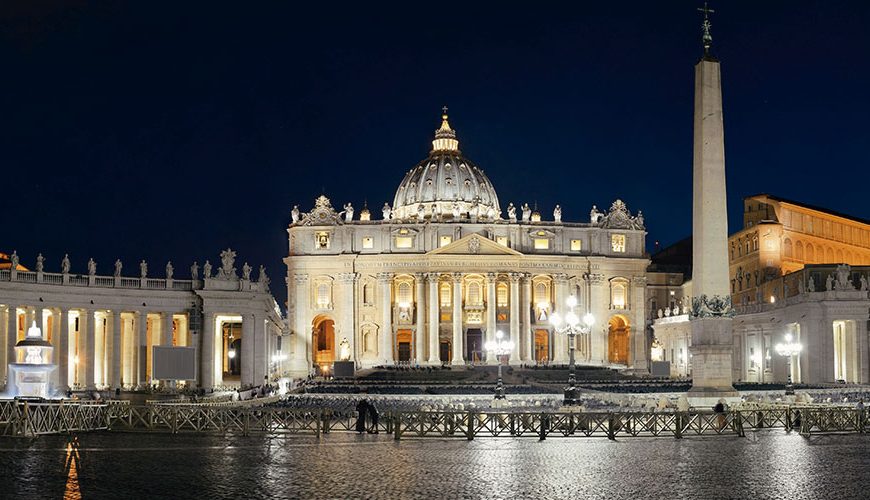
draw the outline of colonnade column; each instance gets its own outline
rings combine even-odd
[[[200,384],[204,389],[213,389],[215,382],[215,333],[214,328],[215,324],[215,320],[210,310],[203,308],[201,351]]]
[[[428,329],[429,351],[428,364],[436,366],[441,364],[440,355],[440,344],[439,340],[440,330],[440,322],[439,293],[438,289],[439,281],[439,277],[438,273],[427,273],[426,276],[429,285],[428,290],[428,305],[429,319]]]
[[[112,329],[111,344],[109,347],[111,354],[111,369],[110,384],[112,389],[120,388],[121,384],[121,337],[122,329],[121,314],[120,310],[112,310]]]
[[[497,327],[496,318],[496,285],[497,273],[486,273],[487,280],[486,329],[486,342],[491,342],[495,340],[495,335]],[[484,350],[487,364],[496,364],[497,360],[495,356]],[[515,340],[513,337],[515,332],[510,332],[511,340]]]
[[[60,314],[60,325],[59,337],[57,340],[58,350],[57,348],[56,362],[58,365],[58,389],[62,391],[68,390],[69,386],[69,338],[70,334],[69,323],[69,309],[61,309]]]
[[[516,364],[519,362],[520,334],[520,309],[519,286],[519,281],[522,276],[520,273],[510,273],[510,338],[513,343],[513,348],[510,353],[509,364]]]
[[[13,305],[9,305],[7,308],[7,313],[6,330],[7,334],[6,341],[6,346],[4,350],[6,361],[0,368],[0,373],[5,373],[9,363],[15,362],[15,358],[14,347],[17,342],[17,308]]]
[[[534,363],[534,358],[533,348],[534,344],[533,335],[531,327],[531,304],[532,300],[531,291],[531,276],[525,272],[522,276],[522,293],[520,303],[521,309],[520,313],[521,329],[521,340],[523,345],[521,354],[523,363]]]
[[[339,325],[340,335],[348,340],[351,356],[351,360],[356,364],[358,358],[356,347],[355,308],[355,293],[358,273],[341,273],[338,280],[343,284],[342,289],[341,321]],[[336,338],[334,344],[337,348],[341,343],[342,339]]]
[[[866,320],[855,320],[855,325],[856,343],[858,363],[858,382],[865,385],[870,379],[870,367],[868,367],[868,333]],[[792,367],[797,364],[797,360],[792,358]]]
[[[141,311],[137,313],[136,321],[138,333],[134,337],[134,343],[135,349],[134,356],[136,367],[136,372],[135,377],[137,386],[148,384],[147,375],[147,311]]]
[[[254,323],[255,319],[254,314],[243,314],[242,328],[241,349],[241,385],[242,387],[255,385],[254,374],[254,356],[255,330]]]
[[[567,275],[561,273],[553,274],[553,279],[555,291],[555,298],[554,311],[557,311],[564,316],[564,309],[566,305],[567,294],[566,296]],[[567,364],[568,360],[567,351],[568,349],[566,336],[554,332],[554,349],[553,362],[556,364]]]
[[[421,272],[414,275],[416,286],[416,298],[415,313],[416,317],[415,344],[415,354],[414,358],[417,365],[421,365],[425,363],[424,353],[425,347],[424,339],[425,335],[425,289],[423,279],[424,276]]]
[[[171,312],[163,312],[161,316],[161,339],[160,346],[167,346],[171,347],[173,344],[173,316]]]
[[[249,315],[253,334],[253,341],[250,347],[250,354],[253,367],[252,375],[253,385],[263,384],[267,382],[266,377],[268,373],[268,366],[271,361],[269,345],[265,333],[265,325],[263,317],[253,313]],[[245,341],[243,337],[243,346]]]
[[[48,337],[48,333],[45,327],[44,320],[43,307],[35,306],[33,313],[33,320],[24,326],[25,336],[28,330],[32,325],[34,321],[36,325],[40,330],[43,341]]]
[[[95,311],[91,310],[85,310],[81,315],[86,317],[86,325],[87,331],[85,336],[84,349],[85,353],[84,370],[84,383],[86,389],[91,390],[95,388],[95,349],[96,327],[97,321]]]
[[[451,365],[464,365],[463,339],[462,316],[462,273],[454,273],[452,276],[453,291],[452,310],[453,308],[452,318],[453,334],[452,347],[451,351],[452,355]]]
[[[382,321],[383,325],[382,332],[382,341],[379,349],[383,364],[388,365],[393,364],[393,345],[392,310],[392,304],[391,289],[393,273],[379,273],[377,277],[381,287]]]

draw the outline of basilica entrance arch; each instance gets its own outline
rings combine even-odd
[[[480,363],[483,359],[483,335],[481,329],[477,328],[469,328],[466,333],[466,361],[472,363]]]
[[[312,359],[315,365],[328,365],[335,361],[335,340],[334,321],[328,317],[323,315],[319,315],[313,319],[312,342]]]
[[[628,365],[630,327],[627,319],[621,315],[616,315],[609,320],[608,341],[608,359],[610,363]]]
[[[534,360],[538,363],[545,363],[549,361],[549,332],[544,329],[536,329],[534,337]]]

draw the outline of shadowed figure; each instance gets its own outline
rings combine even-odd
[[[355,429],[357,433],[363,433],[366,429],[366,417],[369,410],[369,404],[366,399],[362,399],[356,404],[357,417]]]
[[[371,428],[368,433],[378,434],[378,427],[379,415],[378,411],[373,402],[370,402],[367,404],[368,408],[368,413],[370,417],[371,423]]]

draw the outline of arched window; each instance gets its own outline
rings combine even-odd
[[[546,282],[539,282],[535,284],[534,291],[534,301],[536,304],[544,302],[545,303],[549,303],[549,288]]]
[[[331,294],[330,287],[329,283],[323,282],[317,283],[316,294],[316,303],[319,308],[328,308],[331,303]]]
[[[467,285],[468,289],[467,290],[468,295],[467,297],[468,305],[479,306],[483,305],[482,294],[482,287],[480,281],[469,281]]]
[[[440,305],[442,307],[450,307],[452,302],[451,291],[451,287],[450,283],[444,282],[439,285]]]
[[[809,263],[815,263],[815,252],[814,247],[811,243],[807,243],[806,248],[806,262]]]
[[[784,247],[783,251],[786,258],[792,258],[793,256],[793,248],[792,243],[790,239],[786,238],[784,241]]]
[[[363,303],[366,305],[372,305],[374,302],[374,286],[370,283],[365,283],[363,286]]]
[[[627,305],[627,281],[623,279],[616,279],[611,282],[611,307],[614,309],[625,309]]]
[[[396,294],[396,302],[402,307],[409,307],[413,300],[411,283],[406,281],[398,282]]]
[[[798,240],[795,244],[795,255],[796,259],[800,261],[804,261],[804,247],[802,242]]]
[[[497,303],[497,307],[509,307],[509,289],[507,283],[498,283],[496,287]]]

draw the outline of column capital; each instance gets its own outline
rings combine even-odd
[[[440,277],[440,273],[434,272],[426,272],[428,273],[424,273],[425,279],[429,281],[431,283],[436,283],[439,281]]]
[[[640,276],[633,276],[632,279],[632,284],[636,286],[645,286],[647,282],[647,280],[646,276],[638,275]]]
[[[518,283],[521,278],[523,277],[523,273],[519,273],[513,272],[508,274],[511,281],[511,283]]]
[[[463,278],[463,273],[453,273],[452,272],[451,277],[452,282],[457,284],[461,283],[461,282]]]
[[[378,281],[382,283],[386,283],[390,282],[393,278],[394,277],[394,273],[386,272],[380,272],[382,273],[377,273],[376,277]]]
[[[496,282],[498,274],[494,272],[490,272],[485,275],[488,282],[489,283],[493,284]]]
[[[567,274],[561,273],[556,273],[552,275],[552,279],[556,282],[559,283],[563,283],[567,282],[568,278]]]
[[[588,273],[584,275],[584,279],[589,283],[593,285],[600,285],[605,282],[605,278],[603,274],[597,273]]]
[[[302,274],[296,273],[298,274],[294,274],[294,279],[296,284],[298,285],[302,285],[307,283],[310,277],[306,274]]]

